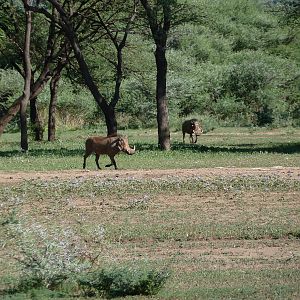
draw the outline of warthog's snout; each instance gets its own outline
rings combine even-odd
[[[132,147],[134,148],[130,148],[130,147],[124,151],[129,155],[133,155],[135,152],[135,146]]]

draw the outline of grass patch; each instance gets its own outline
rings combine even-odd
[[[237,299],[265,299],[269,298],[276,299],[283,299],[291,295],[298,295],[300,291],[297,281],[300,275],[299,270],[245,270],[241,271],[233,270],[202,270],[202,271],[184,275],[180,274],[186,280],[176,287],[166,286],[162,293],[164,299],[173,299],[178,297],[180,299]],[[184,288],[185,285],[189,285],[190,280],[194,281],[197,286],[186,291]],[[284,278],[290,278],[290,281],[285,282]]]
[[[5,202],[8,201],[13,205],[23,202],[27,198],[60,200],[68,195],[73,194],[80,197],[97,197],[109,195],[121,195],[121,197],[127,196],[142,195],[139,199],[133,200],[129,206],[144,206],[148,201],[149,195],[165,193],[167,194],[172,193],[176,194],[180,192],[225,192],[262,191],[268,192],[271,191],[300,191],[300,182],[296,179],[286,179],[275,176],[238,176],[229,178],[224,176],[212,178],[206,178],[199,176],[192,176],[188,178],[183,178],[176,176],[171,176],[167,178],[147,179],[139,179],[131,178],[127,179],[121,178],[88,178],[80,177],[69,181],[60,179],[49,181],[34,180],[26,181],[20,185],[15,186],[8,188],[0,186],[0,190],[2,195],[0,199]]]
[[[257,130],[252,134],[247,130],[232,128],[221,128],[211,133],[202,135],[199,139],[198,144],[181,144],[181,132],[172,132],[172,151],[166,152],[158,151],[156,131],[138,130],[120,131],[120,134],[128,135],[130,145],[136,144],[137,153],[129,158],[125,155],[120,155],[116,158],[120,169],[152,169],[157,168],[161,169],[215,167],[259,167],[282,166],[300,166],[300,130],[296,129],[292,135],[286,134],[285,129],[274,131]],[[93,130],[78,130],[62,132],[58,136],[58,140],[52,143],[46,142],[30,142],[30,151],[25,154],[20,151],[19,136],[15,134],[2,134],[0,142],[0,170],[9,171],[13,170],[36,171],[73,169],[81,169],[83,163],[84,143],[87,136],[101,134]],[[93,158],[88,158],[87,163],[87,169],[95,170],[96,166]],[[100,157],[100,166],[104,166],[109,161],[109,157]]]

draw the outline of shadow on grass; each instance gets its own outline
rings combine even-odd
[[[264,147],[260,145],[252,144],[243,144],[224,146],[206,146],[198,144],[192,144],[174,143],[171,150],[187,152],[185,151],[196,152],[211,152],[216,153],[220,152],[241,153],[256,153],[263,152],[285,154],[291,154],[300,153],[300,143],[283,144],[279,144],[272,146],[266,146]],[[137,143],[136,148],[140,151],[155,151],[159,149],[157,145],[153,144],[141,143]]]
[[[224,146],[223,147],[217,146],[206,146],[198,144],[194,144],[172,143],[172,151],[193,152],[201,152],[205,153],[206,152],[219,153],[223,152],[234,153],[256,153],[263,152],[285,154],[291,154],[300,153],[300,143],[282,144],[278,144],[273,146],[265,147],[254,144],[243,144]],[[53,149],[32,149],[27,153],[23,153],[18,150],[4,151],[0,151],[0,157],[27,156],[31,157],[54,156],[68,157],[69,156],[84,156],[84,149],[71,149],[63,148],[57,149]],[[159,147],[155,144],[145,143],[136,143],[135,145],[137,150],[141,152],[144,151],[159,151]]]
[[[4,151],[0,151],[0,157],[24,156],[32,157],[53,156],[60,156],[64,157],[69,156],[83,156],[84,154],[84,150],[82,149],[71,149],[63,148],[57,149],[34,149],[30,150],[26,153],[24,153],[19,150]]]

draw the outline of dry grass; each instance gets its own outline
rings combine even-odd
[[[230,174],[219,176],[216,169],[214,174],[209,173],[196,177],[169,175],[158,177],[156,173],[125,177],[113,175],[56,179],[49,179],[29,181],[17,181],[8,188],[1,186],[2,220],[1,236],[6,236],[7,226],[15,220],[24,223],[33,223],[40,224],[46,228],[55,228],[74,227],[84,239],[86,231],[99,226],[105,227],[105,240],[98,244],[87,238],[87,245],[101,254],[97,262],[100,266],[148,264],[169,270],[171,275],[164,289],[158,294],[156,298],[166,299],[249,298],[296,298],[300,296],[299,284],[300,272],[299,232],[300,228],[300,184],[298,176],[285,176],[290,173],[281,172],[283,176],[267,176],[263,174],[242,175]],[[15,261],[11,258],[11,254],[17,255],[14,241],[7,238],[1,242],[1,277],[8,275],[7,270],[17,270]]]

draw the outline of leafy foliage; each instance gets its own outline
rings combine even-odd
[[[51,231],[38,224],[31,224],[26,226],[22,221],[16,224],[9,224],[11,230],[11,234],[15,237],[21,257],[19,260],[23,272],[22,279],[17,290],[23,291],[27,288],[45,287],[50,289],[54,289],[67,279],[75,276],[78,272],[82,272],[91,267],[92,259],[91,253],[86,244],[72,228],[55,229]],[[100,228],[98,232],[94,231],[93,236],[101,240],[104,233],[103,228]]]
[[[186,116],[197,115],[202,119],[211,120],[221,125],[274,126],[298,126],[300,117],[299,84],[300,44],[299,35],[299,1],[289,0],[268,1],[248,0],[211,1],[203,0],[195,1],[189,0],[178,6],[172,21],[176,26],[171,28],[168,41],[168,92],[170,124],[179,124]],[[146,34],[147,28],[140,15],[127,39],[123,54],[123,79],[121,87],[121,98],[116,107],[119,129],[156,127],[155,81],[156,73],[153,52],[155,47]],[[114,96],[115,65],[116,57],[115,49],[105,30],[99,26],[99,19],[88,10],[89,0],[82,7],[76,2],[76,9],[80,8],[88,17],[82,19],[80,14],[74,15],[72,21],[79,29],[78,33],[87,61],[94,79],[102,88],[101,93],[110,101]],[[77,65],[71,63],[61,83],[58,105],[59,117],[61,123],[73,126],[93,125],[103,121],[103,117],[94,103],[91,94],[82,88],[83,82],[77,70]],[[18,35],[12,35],[15,29],[12,24],[11,19],[20,20],[20,10],[4,1],[5,6],[0,9],[1,16],[0,43],[0,68],[16,68],[20,61],[19,48],[21,44],[22,26]],[[103,6],[104,2],[100,1],[96,7],[101,17],[116,34],[116,40],[120,39],[126,23],[126,15],[131,11],[129,6],[125,11],[123,1],[111,1],[109,6]],[[45,22],[40,15],[35,15],[32,48],[33,63],[36,70],[40,65],[41,57],[45,50]],[[18,95],[22,79],[13,72],[7,71],[16,78],[12,85],[10,77],[2,76],[1,85],[7,85],[11,100]],[[6,89],[1,89],[0,102],[2,115],[8,106]],[[45,121],[50,93],[46,92],[40,96]],[[110,17],[119,5],[118,13],[114,15],[115,24],[110,21]],[[98,28],[98,35],[94,30],[87,39],[88,32],[94,25]],[[192,8],[193,14],[188,14],[187,8]],[[157,11],[157,17],[161,19],[161,13]]]
[[[16,71],[12,70],[8,70],[0,69],[0,117],[2,117],[5,113],[10,104],[12,103],[15,98],[19,96],[22,90],[22,81],[21,77]]]
[[[166,281],[169,276],[167,272],[163,271],[163,272],[153,270],[130,268],[114,268],[116,269],[111,269],[95,271],[82,277],[78,280],[80,288],[86,288],[85,295],[93,295],[96,290],[99,294],[108,298],[123,297],[130,295],[155,295],[159,291]]]

